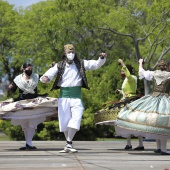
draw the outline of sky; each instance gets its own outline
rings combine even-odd
[[[22,6],[23,8],[27,8],[26,7],[41,1],[46,1],[44,0],[2,0],[8,2],[10,4],[16,5],[14,6],[17,8]]]

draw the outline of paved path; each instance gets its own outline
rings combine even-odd
[[[122,149],[125,145],[126,141],[124,140],[118,140],[114,141],[75,141],[74,145],[80,152],[72,154],[68,153],[59,153],[65,143],[64,141],[34,141],[34,145],[38,148],[36,151],[21,151],[17,149],[24,145],[24,141],[0,141],[0,170],[170,170],[170,155],[167,156],[156,154],[153,151],[156,145],[155,142],[151,142],[145,141],[144,144],[146,149],[143,151],[130,150],[126,151]],[[136,139],[135,141],[132,141],[134,147],[136,147],[138,143]],[[170,148],[170,143],[168,143],[168,147]]]

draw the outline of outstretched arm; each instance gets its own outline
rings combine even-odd
[[[97,60],[84,60],[84,64],[85,70],[95,70],[99,68],[105,63],[107,55],[106,53],[101,53],[99,59]]]
[[[143,69],[143,62],[144,60],[143,59],[139,59],[139,70]]]
[[[47,83],[51,81],[58,71],[57,64],[56,64],[48,70],[46,71],[44,75],[40,77],[40,81],[43,83]]]
[[[143,79],[144,78],[149,81],[151,81],[153,78],[154,72],[152,71],[148,71],[150,70],[145,71],[143,67],[143,59],[139,59],[139,74],[138,72],[139,76],[139,79]]]
[[[134,79],[131,75],[131,73],[130,73],[122,59],[119,59],[118,61],[122,66],[122,68],[126,76],[129,80],[130,82],[130,80],[134,80]]]

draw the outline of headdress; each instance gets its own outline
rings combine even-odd
[[[158,63],[158,66],[162,66],[166,65],[167,67],[167,63],[168,64],[166,60],[161,59]]]
[[[64,50],[66,53],[70,51],[74,51],[75,53],[75,49],[73,45],[74,44],[68,44],[64,46]]]

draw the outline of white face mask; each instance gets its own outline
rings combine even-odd
[[[69,60],[73,60],[75,55],[74,53],[68,53],[67,56],[68,61]]]

